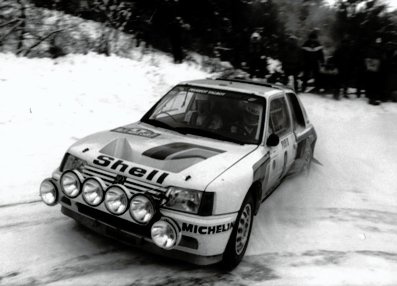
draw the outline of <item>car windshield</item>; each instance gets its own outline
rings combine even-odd
[[[216,89],[190,86],[176,86],[163,97],[142,119],[143,122],[153,125],[173,130],[185,134],[191,134],[208,137],[220,140],[233,142],[241,144],[259,144],[262,136],[265,104],[264,98],[249,94]]]

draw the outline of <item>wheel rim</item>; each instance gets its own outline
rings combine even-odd
[[[246,245],[248,240],[251,223],[251,212],[252,212],[250,204],[246,204],[241,214],[240,218],[238,222],[237,230],[235,248],[236,246],[236,252],[239,256],[242,253]]]

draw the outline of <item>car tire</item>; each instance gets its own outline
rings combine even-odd
[[[223,259],[221,263],[222,268],[226,270],[231,270],[235,268],[241,261],[246,251],[248,245],[253,223],[254,213],[254,202],[252,194],[248,193],[245,198],[243,202],[242,206],[238,214],[234,227],[223,255]]]

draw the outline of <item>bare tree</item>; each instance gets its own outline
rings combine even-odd
[[[50,39],[64,29],[50,27],[46,29],[42,28],[40,15],[35,15],[38,13],[31,10],[35,8],[28,0],[19,0],[15,1],[9,0],[4,0],[0,5],[0,46],[6,47],[10,50],[15,52],[16,54],[26,56],[30,54],[32,50],[33,50],[46,40]],[[42,29],[38,29],[39,26]]]
[[[102,19],[105,26],[105,28],[100,38],[99,48],[98,52],[106,54],[108,56],[110,55],[112,50],[111,43],[117,43],[120,31],[123,31],[125,27],[129,21],[132,15],[132,6],[121,0],[94,0],[92,4],[91,4],[94,11],[97,12]],[[116,45],[114,48],[117,49]]]

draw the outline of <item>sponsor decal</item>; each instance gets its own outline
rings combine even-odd
[[[199,93],[203,94],[207,94],[219,96],[223,96],[227,93],[221,91],[215,90],[210,90],[195,88],[191,88],[187,91],[190,92]]]
[[[154,138],[160,135],[159,133],[156,133],[148,129],[140,128],[133,128],[123,127],[119,127],[110,131],[115,132],[116,132],[133,135],[149,138]]]
[[[162,184],[169,173],[154,169],[150,172],[143,168],[134,166],[131,164],[120,159],[117,159],[110,156],[100,155],[95,159],[93,160],[93,164],[103,167],[107,167],[113,170],[130,175],[148,180],[149,181],[154,181],[158,183],[158,184]],[[120,175],[119,179],[116,176],[115,180],[119,180],[123,181],[125,176]]]
[[[286,138],[282,140],[281,143],[283,149],[287,148],[289,146],[289,142],[288,138]]]
[[[184,232],[188,232],[196,234],[207,235],[211,235],[219,233],[226,232],[233,229],[234,223],[235,222],[231,222],[229,223],[212,226],[202,226],[191,224],[186,223],[182,223],[182,231]]]

